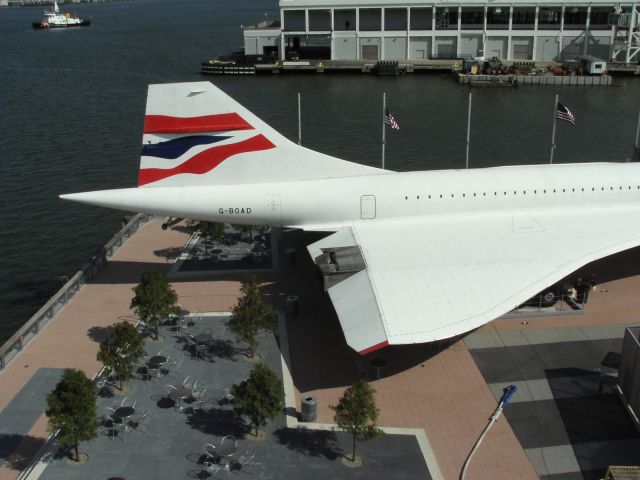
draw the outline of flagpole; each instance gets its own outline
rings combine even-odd
[[[385,167],[385,152],[386,138],[385,140],[386,128],[385,118],[386,110],[386,92],[383,92],[383,96],[382,121],[382,169],[386,168]]]
[[[639,162],[640,160],[640,142],[639,144],[640,136],[640,109],[638,115],[638,120],[635,139],[634,150],[632,158],[632,161]]]
[[[297,95],[298,103],[298,145],[301,145],[301,95],[299,91]]]
[[[556,94],[553,115],[553,123],[552,136],[550,154],[550,164],[553,164],[554,150],[556,146],[555,144],[556,122],[557,118],[558,102],[559,96],[560,95]]]
[[[468,169],[469,167],[469,157],[470,135],[471,116],[472,100],[472,93],[469,93],[468,102],[468,119],[467,126],[466,149],[466,167],[464,168]]]

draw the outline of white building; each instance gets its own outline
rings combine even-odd
[[[640,43],[639,39],[640,3],[616,3],[609,0],[539,0],[535,2],[524,0],[465,0],[461,1],[391,0],[280,0],[280,22],[267,22],[244,29],[245,54],[250,55],[270,55],[281,60],[293,58],[337,60],[419,60],[461,58],[467,56],[496,57],[507,60],[523,60],[558,61],[578,55],[590,55],[609,60],[613,58],[627,63],[639,61]]]

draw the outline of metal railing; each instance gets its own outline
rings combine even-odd
[[[575,298],[565,293],[561,293],[551,300],[545,300],[544,295],[538,295],[499,318],[507,319],[544,316],[554,316],[579,315],[584,313],[584,306],[586,302],[586,298],[583,294],[582,297]]]
[[[148,222],[150,217],[145,214],[137,214],[98,252],[68,281],[10,338],[0,347],[0,371],[4,369],[8,363],[20,353],[23,349],[55,316],[70,300],[80,289],[83,285],[95,277],[113,255],[140,226]]]

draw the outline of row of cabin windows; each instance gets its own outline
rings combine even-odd
[[[553,189],[548,192],[551,193],[558,193],[560,189]],[[480,193],[473,193],[473,197],[480,196]],[[566,193],[569,189],[561,189],[562,193]],[[591,187],[591,191],[594,192],[596,191],[596,187]],[[542,190],[542,194],[547,194],[547,189]],[[610,185],[609,190],[613,192],[614,187]],[[583,187],[578,191],[585,192],[585,188]],[[494,196],[497,196],[499,192],[493,191]],[[600,187],[600,191],[604,191],[606,187]],[[571,192],[576,192],[576,188],[571,188]],[[533,190],[533,194],[537,194],[539,190]],[[513,195],[517,195],[519,191],[513,191]],[[433,195],[427,195],[427,199],[431,199]],[[509,193],[504,190],[503,195],[505,196]],[[640,190],[640,185],[637,185],[635,189]],[[622,191],[624,186],[619,186],[619,190]],[[525,189],[522,193],[524,195],[528,194]],[[481,196],[485,196],[488,194],[484,191]],[[450,194],[451,198],[455,198],[455,194]],[[632,190],[632,186],[628,186],[628,190]],[[466,197],[466,193],[462,193],[462,197]],[[443,194],[439,194],[439,198],[443,198]],[[416,199],[420,199],[420,195],[416,195]],[[405,196],[405,200],[409,200],[409,196]],[[433,197],[436,198],[435,194]]]

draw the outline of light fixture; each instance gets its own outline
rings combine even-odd
[[[496,7],[495,9],[495,13],[497,14],[501,14],[502,12],[501,8],[500,7]]]

